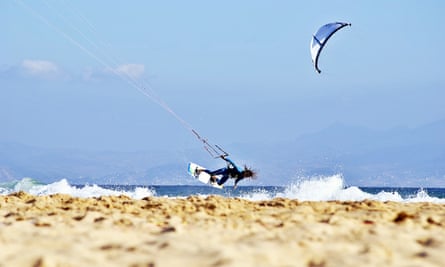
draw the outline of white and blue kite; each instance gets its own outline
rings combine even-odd
[[[311,53],[312,61],[317,72],[320,73],[321,71],[318,66],[319,55],[329,39],[334,34],[339,30],[345,27],[346,26],[351,26],[351,24],[350,23],[340,22],[332,22],[334,23],[330,23],[326,24],[319,28],[312,38],[310,47]]]

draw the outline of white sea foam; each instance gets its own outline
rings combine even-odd
[[[276,196],[277,195],[272,192],[268,192],[267,190],[263,189],[257,189],[259,190],[254,190],[250,192],[244,193],[241,196],[241,198],[255,201],[266,200],[276,197]]]
[[[411,197],[406,200],[408,202],[424,202],[441,203],[445,203],[445,199],[434,197],[429,196],[427,192],[423,189],[422,189],[418,191],[416,195]]]
[[[445,203],[445,199],[429,196],[425,190],[419,190],[416,195],[403,197],[396,191],[386,192],[388,191],[381,191],[374,194],[368,193],[355,186],[346,186],[343,176],[339,174],[335,175],[327,176],[305,177],[286,186],[283,192],[278,192],[274,193],[262,191],[245,193],[241,197],[245,199],[254,200],[266,200],[279,197],[282,198],[296,199],[302,201],[328,201],[332,200],[347,201],[360,201],[368,199],[369,200],[384,201],[407,202],[422,202]]]
[[[345,181],[342,175],[338,174],[337,175],[308,177],[302,178],[297,181],[291,183],[283,188],[262,188],[262,187],[246,189],[242,187],[235,190],[229,189],[222,191],[216,191],[210,187],[199,188],[194,191],[187,187],[176,186],[153,189],[155,187],[118,186],[120,185],[113,186],[85,185],[80,187],[72,185],[65,178],[49,184],[43,184],[31,178],[25,178],[19,181],[4,183],[0,183],[0,195],[5,195],[14,192],[23,191],[35,195],[49,195],[58,193],[85,198],[89,197],[108,196],[125,195],[135,199],[141,199],[145,197],[157,196],[157,189],[161,195],[171,198],[181,198],[190,195],[200,195],[204,197],[213,194],[219,194],[229,197],[239,197],[253,201],[268,200],[279,197],[281,198],[296,199],[302,201],[328,201],[332,200],[349,201],[359,201],[367,199],[381,201],[445,203],[445,198],[440,198],[429,195],[427,190],[421,189],[411,195],[407,195],[405,191],[402,196],[403,189],[386,189],[379,192],[371,193],[366,192],[355,186],[346,186]]]
[[[134,190],[130,191],[107,189],[97,185],[87,185],[80,187],[73,186],[65,179],[49,184],[42,184],[30,178],[26,178],[14,183],[0,185],[0,194],[5,195],[14,192],[23,191],[33,195],[37,195],[66,194],[76,197],[83,197],[81,198],[104,196],[110,196],[125,195],[135,199],[139,199],[156,195],[156,192],[152,189],[145,187],[136,187]]]

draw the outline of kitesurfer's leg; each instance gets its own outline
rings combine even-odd
[[[227,170],[227,168],[222,168],[214,171],[208,172],[210,175],[218,175],[225,174]]]
[[[208,172],[211,176],[210,181],[213,183],[218,183],[219,185],[223,184],[219,181],[223,180],[226,181],[228,177],[227,175],[227,178],[224,178],[224,175],[225,177],[228,170],[225,166],[225,168],[218,169],[214,171]],[[223,177],[222,178],[218,180],[216,176],[218,175],[223,175]]]
[[[228,174],[224,174],[221,179],[219,179],[217,183],[219,184],[217,185],[221,185],[223,184],[228,180],[229,176]]]
[[[199,175],[202,171],[207,172],[205,169],[202,169],[198,167],[196,167],[195,170],[195,175]]]

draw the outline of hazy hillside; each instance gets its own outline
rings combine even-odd
[[[334,125],[320,132],[298,138],[291,146],[300,152],[294,156],[301,157],[302,152],[307,156],[301,158],[305,162],[302,167],[312,173],[316,172],[318,166],[332,171],[339,167],[349,181],[360,184],[379,185],[406,185],[422,183],[422,180],[429,179],[429,183],[445,186],[445,138],[445,121],[441,121],[426,125],[415,129],[399,128],[381,132],[372,131],[364,128],[347,126],[339,124]]]
[[[286,184],[304,176],[343,174],[347,184],[377,186],[445,186],[445,124],[445,120],[412,129],[400,128],[382,132],[374,131],[364,128],[340,124],[335,124],[319,132],[298,137],[294,141],[276,144],[232,144],[225,148],[230,151],[243,151],[243,156],[249,160],[259,172],[260,178],[254,182],[261,184]],[[142,151],[130,153],[59,150],[42,149],[18,144],[0,143],[0,180],[5,181],[30,177],[46,182],[67,178],[73,183],[170,184],[181,184],[194,183],[185,172],[187,161],[194,161],[214,167],[223,164],[208,158],[199,147],[192,150],[185,150]]]

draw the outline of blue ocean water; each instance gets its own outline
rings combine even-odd
[[[346,186],[343,178],[340,174],[331,176],[317,177],[303,179],[285,186],[240,186],[235,189],[230,185],[221,190],[209,186],[201,185],[109,185],[80,185],[70,184],[68,180],[64,179],[48,184],[44,184],[30,178],[23,178],[22,180],[5,183],[0,183],[0,195],[6,195],[14,192],[23,191],[35,195],[47,195],[59,193],[71,195],[77,197],[94,197],[112,195],[126,195],[135,199],[154,196],[158,197],[179,198],[195,195],[203,196],[218,195],[225,197],[236,197],[251,200],[267,200],[275,198],[281,198],[296,199],[302,201],[327,201],[331,200],[350,201],[359,201],[367,199],[381,201],[445,203],[445,188],[414,188],[368,187]]]

